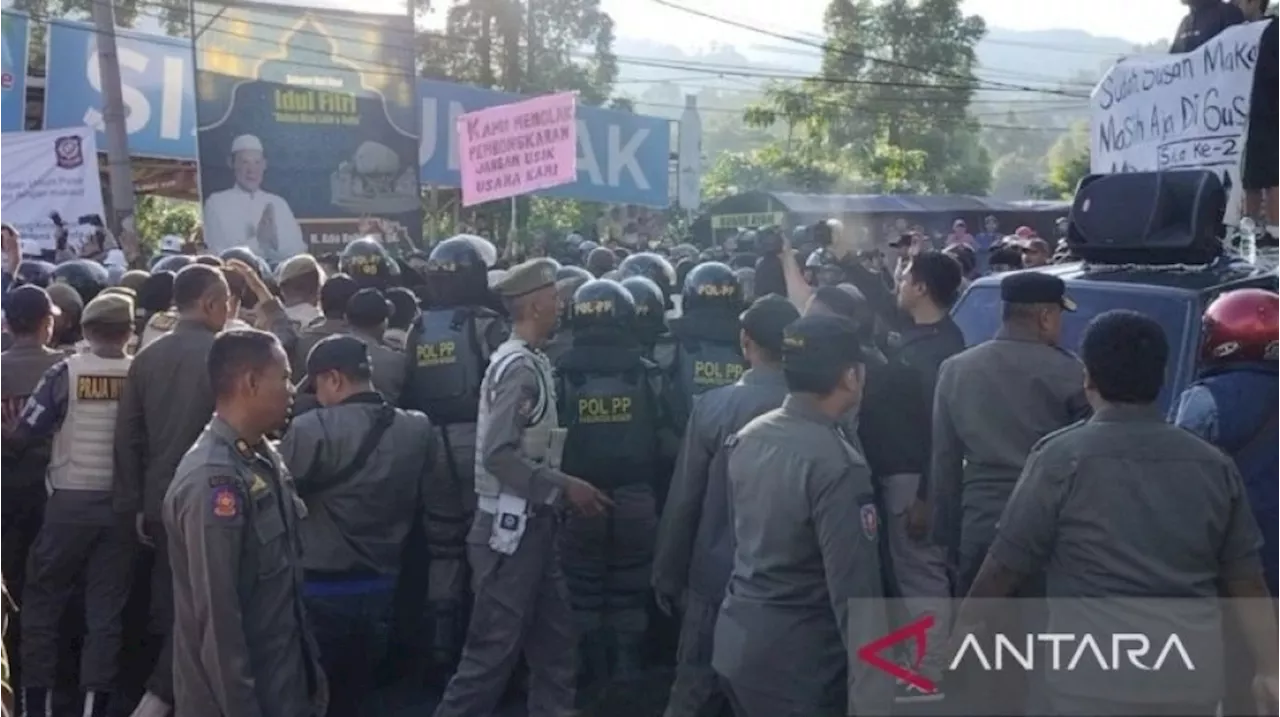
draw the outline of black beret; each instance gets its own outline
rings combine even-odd
[[[1001,282],[1001,298],[1003,302],[1014,304],[1057,304],[1067,311],[1074,311],[1077,305],[1066,294],[1066,283],[1059,277],[1036,271],[1024,271],[1006,275]]]

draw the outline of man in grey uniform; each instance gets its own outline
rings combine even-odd
[[[887,714],[893,699],[893,679],[864,662],[849,660],[849,651],[888,633],[884,601],[885,582],[878,545],[881,523],[868,466],[840,428],[839,418],[857,406],[863,390],[864,367],[859,336],[850,321],[838,317],[802,317],[785,331],[782,361],[789,394],[781,407],[757,417],[728,441],[728,478],[735,544],[734,567],[715,628],[713,667],[723,678],[737,717],[833,717],[848,714]]]
[[[659,608],[669,615],[675,614],[675,605],[680,604],[681,622],[676,671],[664,717],[693,717],[724,712],[725,702],[710,662],[715,622],[733,562],[733,539],[729,513],[725,440],[754,418],[781,405],[787,392],[781,364],[783,330],[800,316],[794,305],[782,296],[770,295],[757,300],[741,317],[741,345],[750,369],[733,385],[712,389],[695,400],[675,469],[657,535],[652,581]]]
[[[430,476],[436,442],[429,419],[422,413],[394,408],[372,385],[373,365],[367,345],[355,336],[337,335],[319,341],[308,356],[307,373],[321,407],[295,418],[280,444],[280,452],[307,507],[308,519],[301,523],[300,532],[307,549],[302,559],[306,578],[304,596],[326,674],[342,677],[331,682],[330,712],[335,715],[361,715],[361,703],[373,689],[374,672],[388,645],[394,592],[410,527],[422,518],[423,486]]]
[[[360,289],[354,279],[344,274],[329,275],[320,290],[320,306],[323,313],[323,321],[314,320],[300,331],[293,346],[285,346],[289,350],[294,381],[300,381],[305,371],[306,359],[312,347],[322,339],[328,336],[347,332],[349,328],[345,318],[346,307],[351,298]]]
[[[1136,715],[1215,714],[1222,674],[1220,604],[1236,620],[1255,658],[1263,694],[1275,703],[1277,674],[1277,627],[1258,555],[1262,542],[1235,462],[1190,432],[1166,423],[1156,403],[1164,379],[1169,349],[1163,330],[1151,317],[1122,309],[1101,314],[1091,322],[1082,340],[1086,392],[1094,416],[1037,441],[1003,512],[995,538],[960,611],[958,627],[966,632],[981,621],[990,624],[1007,602],[990,599],[1010,596],[1027,577],[1044,571],[1050,621],[1057,633],[1109,635],[1138,633],[1150,637],[1153,646],[1165,645],[1165,635],[1177,635],[1194,669],[1187,671],[1178,657],[1140,676],[1090,669],[1049,671],[1046,677],[1049,714]],[[1097,596],[1124,596],[1123,600],[1098,600]],[[1218,601],[1220,590],[1234,600]]]
[[[550,364],[540,351],[555,326],[558,306],[554,263],[544,258],[517,265],[494,287],[507,303],[513,320],[512,337],[493,352],[481,386],[475,466],[478,511],[466,541],[476,600],[461,661],[435,713],[436,717],[492,715],[522,652],[531,672],[527,711],[531,717],[563,715],[574,707],[574,653],[576,642],[567,591],[555,549],[559,520],[554,506],[562,492],[583,515],[599,515],[607,509],[610,500],[588,483],[557,470],[563,434],[556,426],[554,384]]]
[[[1089,408],[1083,392],[1083,371],[1078,359],[1058,345],[1063,312],[1075,310],[1061,278],[1038,272],[1021,272],[1006,276],[1001,283],[1004,321],[996,337],[945,360],[940,368],[934,400],[931,462],[924,494],[933,502],[933,543],[947,550],[957,572],[959,593],[966,592],[996,532],[996,524],[1033,445],[1046,435],[1088,415]]]
[[[346,316],[350,335],[362,341],[367,347],[371,362],[373,387],[392,405],[398,405],[408,369],[406,354],[383,343],[383,334],[393,308],[382,292],[372,288],[366,288],[359,291],[349,300],[346,310]]]
[[[252,330],[237,330],[218,335],[209,351],[207,380],[215,400],[214,417],[183,458],[165,496],[163,514],[172,567],[174,600],[173,661],[175,713],[184,717],[275,716],[320,717],[325,714],[327,689],[317,659],[317,647],[308,629],[301,591],[299,521],[306,511],[283,462],[264,436],[284,423],[292,393],[288,358],[274,335]]]

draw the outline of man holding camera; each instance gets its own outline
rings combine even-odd
[[[108,252],[120,249],[120,245],[112,233],[104,225],[100,216],[96,214],[85,215],[78,218],[77,225],[91,227],[91,234],[72,245],[70,241],[69,228],[58,212],[54,211],[49,215],[55,226],[55,264],[76,259],[87,259],[101,263],[105,262]]]

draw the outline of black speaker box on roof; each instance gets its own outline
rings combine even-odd
[[[1169,171],[1090,175],[1081,180],[1077,188],[1070,213],[1067,240],[1073,253],[1087,262],[1113,264],[1201,264],[1211,262],[1221,251],[1220,233],[1228,195],[1217,174],[1208,170],[1169,170]]]

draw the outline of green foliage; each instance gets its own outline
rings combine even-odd
[[[422,36],[421,66],[425,75],[453,81],[534,94],[556,91],[577,90],[584,103],[598,105],[608,100],[619,69],[612,48],[614,31],[612,19],[601,9],[599,0],[538,0],[522,3],[517,0],[469,0],[452,4],[447,8],[445,33],[429,33]],[[591,56],[584,61],[576,58],[583,47],[591,48]]]
[[[162,236],[173,234],[185,239],[189,237],[199,223],[200,217],[200,208],[196,203],[173,200],[155,195],[143,195],[138,197],[135,209],[135,221],[137,233],[146,253],[154,253],[157,243]]]
[[[982,18],[962,14],[959,0],[831,0],[824,17],[827,40],[818,77],[802,82],[768,87],[763,102],[745,109],[742,123],[755,129],[783,126],[784,138],[770,147],[798,167],[817,171],[761,177],[764,182],[794,181],[810,185],[839,184],[875,187],[876,191],[985,194],[991,185],[991,156],[980,144],[976,123],[966,113],[977,86],[975,45],[986,32]],[[838,172],[833,181],[825,181],[828,171]]]
[[[747,152],[732,152],[719,154],[703,176],[703,203],[712,203],[733,194],[749,191],[789,191],[815,193],[848,191],[851,168],[838,161],[826,160],[796,152],[789,152],[776,145]]]
[[[1050,149],[1048,157],[1049,169],[1046,185],[1060,198],[1069,198],[1073,196],[1077,185],[1081,179],[1090,173],[1090,160],[1088,126],[1082,123],[1072,127],[1069,133],[1061,136]]]

